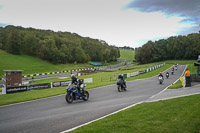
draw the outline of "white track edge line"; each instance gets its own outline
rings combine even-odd
[[[132,107],[145,102],[146,101],[143,101],[133,104],[121,109],[111,113],[103,116],[94,120],[90,121],[80,125],[67,130],[61,132],[59,133],[64,133],[69,132],[84,126],[94,122],[102,119],[115,114],[127,109],[131,108]]]
[[[149,100],[145,101],[145,103],[154,102],[158,101],[171,99],[183,97],[188,96],[199,94],[200,94],[200,92],[197,92],[195,93],[186,94],[182,95],[174,96],[166,98],[163,98],[152,100],[153,101]]]

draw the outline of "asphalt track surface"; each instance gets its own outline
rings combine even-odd
[[[185,65],[179,65],[178,69],[172,76],[170,72],[169,80],[165,78],[164,82],[161,86],[158,81],[158,77],[156,76],[150,78],[131,81],[126,83],[128,87],[126,92],[117,92],[117,85],[111,85],[97,88],[89,90],[90,96],[89,101],[76,101],[71,104],[66,103],[65,99],[65,95],[63,95],[42,99],[23,103],[5,106],[0,107],[0,133],[56,133],[64,131],[85,123],[106,115],[136,103],[144,101],[149,98],[162,91],[173,82],[177,80],[182,74],[185,68]],[[171,69],[167,71],[171,72]],[[165,72],[162,73],[165,75]]]

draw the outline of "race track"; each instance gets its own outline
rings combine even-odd
[[[133,81],[127,82],[128,87],[126,92],[117,92],[117,85],[111,85],[103,87],[93,89],[89,90],[90,96],[89,101],[84,102],[82,101],[76,101],[71,104],[66,103],[65,99],[65,95],[62,95],[54,97],[38,100],[23,103],[12,105],[0,107],[0,133],[58,133],[98,118],[128,106],[136,103],[141,102],[158,93],[164,89],[180,77],[186,67],[183,65],[179,65],[178,69],[173,76],[170,72],[169,80],[165,78],[164,82],[161,86],[158,81],[158,77],[156,76],[150,78],[137,80]],[[163,74],[165,75],[165,71]]]

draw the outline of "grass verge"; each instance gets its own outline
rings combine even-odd
[[[53,78],[38,80],[34,80],[30,83],[33,84],[37,84],[48,83],[55,82],[64,81],[71,80],[71,78],[67,77],[61,77],[63,78],[57,77],[59,78]]]
[[[177,82],[169,87],[167,88],[169,89],[173,89],[182,88],[183,86],[181,81],[179,79]]]
[[[156,102],[150,103],[145,103],[135,106],[131,108],[105,118],[101,120],[97,121],[73,131],[70,133],[91,133],[89,132],[98,133],[153,133],[200,133],[200,110],[199,112],[200,105],[199,98],[200,100],[200,95],[194,95],[190,96],[179,98]]]
[[[4,51],[0,50],[0,77],[2,76],[3,72],[3,70],[7,70],[12,69],[16,70],[17,69],[23,70],[23,75],[32,74],[43,73],[50,72],[54,72],[66,70],[71,70],[81,68],[90,68],[94,66],[87,64],[61,64],[55,65],[37,58],[25,55],[16,55],[8,53]]]

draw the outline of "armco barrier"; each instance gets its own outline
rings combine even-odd
[[[57,74],[62,73],[68,73],[69,72],[70,73],[71,72],[85,70],[94,70],[94,68],[85,68],[81,69],[69,70],[67,70],[57,72],[53,72],[45,73],[35,74],[22,76],[23,78],[36,76],[47,75]],[[0,80],[1,80],[1,79],[0,78]]]
[[[152,67],[148,68],[150,69],[143,70],[136,72],[131,73],[123,74],[124,78],[127,78],[135,76],[141,74],[149,72],[154,70],[160,67],[165,65],[165,63]]]

